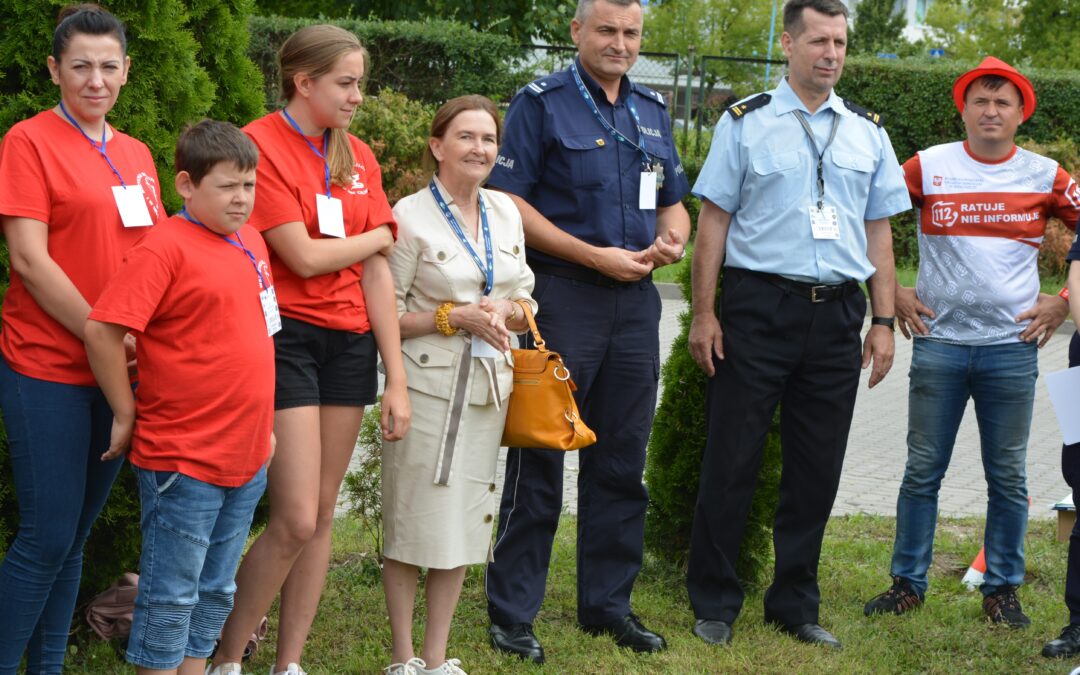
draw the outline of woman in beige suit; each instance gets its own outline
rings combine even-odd
[[[399,240],[389,261],[395,283],[413,422],[404,440],[384,444],[382,481],[385,536],[384,585],[393,639],[393,664],[385,670],[391,675],[465,675],[458,660],[445,658],[450,624],[464,579],[465,565],[485,563],[491,558],[491,533],[497,506],[494,494],[496,463],[512,381],[512,363],[509,350],[512,333],[528,328],[523,309],[515,301],[524,300],[537,309],[530,295],[535,279],[526,264],[521,216],[507,195],[480,189],[495,161],[501,127],[494,103],[481,96],[463,96],[443,104],[433,119],[427,159],[437,170],[428,187],[399,201],[393,212],[399,226]],[[413,612],[419,567],[428,568],[425,590],[428,614],[421,658],[416,658],[412,641]]]

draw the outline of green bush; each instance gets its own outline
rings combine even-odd
[[[350,513],[358,519],[373,545],[374,558],[381,562],[383,547],[383,523],[381,493],[381,466],[382,454],[381,405],[377,404],[371,407],[365,412],[355,452],[361,457],[356,467],[345,475],[342,491]]]
[[[529,80],[528,75],[516,75],[512,68],[522,55],[522,48],[508,37],[481,33],[463,25],[447,21],[364,21],[352,19],[300,19],[276,17],[253,17],[249,24],[252,38],[248,54],[261,69],[265,78],[267,107],[274,107],[279,100],[277,51],[287,37],[301,27],[317,23],[330,23],[355,33],[371,55],[370,71],[365,76],[371,90],[380,91],[386,88],[405,94],[411,99],[436,104],[463,94],[484,94],[497,100],[511,95]]]
[[[173,187],[172,164],[175,138],[184,124],[210,114],[242,124],[261,112],[263,99],[261,75],[245,57],[247,15],[253,6],[251,0],[158,0],[150,10],[145,3],[132,0],[113,0],[106,4],[127,26],[132,67],[127,83],[108,121],[148,145],[159,170],[163,200],[171,212],[180,206]],[[5,133],[14,123],[55,105],[59,95],[45,68],[59,8],[68,3],[63,0],[0,0],[0,121],[0,133]],[[124,469],[87,544],[82,587],[83,596],[101,591],[123,572],[136,569],[140,542],[138,495],[132,471]],[[18,525],[17,505],[11,483],[11,471],[6,439],[0,426],[0,551],[7,549]],[[0,252],[5,276],[0,285],[6,289],[6,247]]]
[[[375,96],[367,97],[358,110],[351,126],[350,131],[369,144],[378,160],[382,171],[383,186],[391,204],[425,187],[431,176],[421,166],[421,157],[426,146],[435,106],[411,100],[403,94],[384,88]]]

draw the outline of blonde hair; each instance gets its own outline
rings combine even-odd
[[[294,77],[302,72],[314,79],[330,72],[341,57],[352,52],[361,52],[366,74],[370,58],[367,52],[354,34],[337,26],[322,24],[303,27],[295,32],[284,42],[279,51],[281,98],[287,102],[292,99],[296,92]],[[351,184],[355,160],[348,137],[348,129],[332,127],[325,151],[333,183],[343,186]]]

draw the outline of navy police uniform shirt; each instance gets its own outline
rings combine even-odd
[[[501,150],[487,185],[520,196],[559,228],[592,245],[637,251],[648,248],[656,238],[656,211],[639,209],[639,196],[643,159],[638,149],[616,140],[600,123],[579,90],[570,68],[531,82],[516,94],[506,114]],[[663,165],[663,184],[658,190],[656,203],[659,208],[676,204],[689,192],[689,186],[672,139],[671,124],[662,95],[624,77],[616,103],[612,106],[603,90],[578,63],[578,70],[600,113],[612,126],[636,144],[642,138],[651,162],[658,161]],[[569,262],[528,249],[529,261],[572,266]],[[640,132],[626,101],[631,96],[640,120]]]

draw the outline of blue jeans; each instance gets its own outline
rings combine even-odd
[[[897,503],[897,528],[891,573],[909,581],[919,592],[925,592],[935,529],[940,485],[951,458],[957,431],[969,397],[973,400],[980,434],[982,460],[988,488],[988,502],[984,541],[987,569],[982,591],[985,596],[1005,586],[1020,586],[1024,577],[1024,544],[1029,506],[1026,484],[1026,455],[1038,369],[1036,344],[1027,342],[985,346],[952,345],[927,339],[915,340],[910,373],[909,404],[908,460]]]
[[[14,673],[26,652],[26,673],[61,673],[81,576],[84,544],[92,525],[104,505],[123,461],[101,462],[99,457],[108,447],[113,414],[99,388],[56,383],[16,374],[0,357],[0,404],[7,433],[20,519],[17,533],[0,566],[0,597],[4,602],[0,617],[0,673]]]
[[[164,670],[178,667],[186,657],[205,658],[212,654],[224,623],[232,609],[235,590],[235,575],[249,532],[255,508],[266,487],[266,470],[265,466],[244,485],[232,488],[213,485],[180,473],[145,470],[134,467],[140,488],[142,544],[139,587],[126,656],[127,661],[141,667]]]

